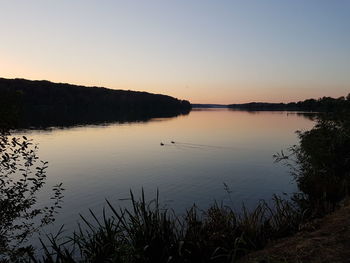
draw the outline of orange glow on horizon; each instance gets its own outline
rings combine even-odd
[[[0,25],[2,35],[0,53],[0,77],[44,80],[88,86],[100,86],[108,88],[141,91],[168,95],[194,103],[213,104],[245,103],[254,101],[267,102],[290,102],[326,96],[335,97],[346,96],[350,91],[350,51],[349,18],[350,4],[346,1],[337,2],[325,1],[321,4],[311,1],[301,5],[292,1],[272,1],[268,3],[240,1],[208,1],[200,4],[196,1],[108,1],[102,4],[97,1],[87,1],[79,0],[43,1],[26,2],[12,0],[1,4],[0,14],[3,21]]]
[[[41,74],[35,69],[19,76],[5,71],[2,67],[0,69],[4,74],[0,77],[12,79],[15,78],[20,78],[32,80],[46,80],[58,83],[67,83],[77,85],[102,87],[114,89],[141,91],[172,96],[180,99],[187,100],[194,104],[234,104],[254,102],[259,102],[284,103],[301,101],[312,98],[317,99],[326,96],[337,98],[343,96],[347,96],[348,93],[342,93],[342,90],[346,90],[346,87],[339,87],[336,89],[325,88],[320,91],[308,88],[294,88],[292,87],[283,89],[281,88],[255,88],[251,87],[239,88],[233,88],[228,91],[207,87],[204,89],[200,87],[193,87],[187,86],[178,88],[175,84],[168,85],[164,84],[150,84],[144,85],[136,83],[115,83],[107,81],[95,81],[84,78],[79,78],[71,76],[67,76],[67,78],[60,78],[59,74]],[[24,66],[13,63],[8,63],[7,69],[11,69],[15,68],[19,71],[24,71]],[[48,76],[43,78],[43,75]],[[231,85],[234,87],[237,85]]]

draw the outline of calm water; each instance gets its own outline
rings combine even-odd
[[[118,200],[127,198],[130,188],[138,195],[143,186],[147,198],[152,199],[159,188],[162,203],[181,213],[195,203],[200,207],[205,208],[215,200],[222,201],[238,207],[244,202],[249,206],[256,204],[259,199],[269,199],[273,193],[292,192],[296,189],[286,168],[273,162],[273,154],[297,142],[295,131],[309,129],[314,125],[309,119],[294,113],[278,112],[265,112],[253,113],[223,109],[215,110],[193,110],[189,115],[166,119],[155,119],[144,123],[114,124],[78,127],[63,129],[53,129],[49,131],[27,131],[26,135],[39,144],[39,155],[41,159],[49,161],[47,187],[62,182],[66,188],[63,209],[58,213],[56,227],[64,223],[67,230],[73,230],[80,214],[88,215],[88,207],[99,213],[105,204],[105,197],[117,205],[127,206],[127,201]],[[46,203],[48,196],[46,189],[39,195],[40,203]],[[222,183],[227,183],[231,190],[231,201]]]

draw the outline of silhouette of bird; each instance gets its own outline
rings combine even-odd
[[[164,146],[164,143],[161,142],[160,145],[163,146]]]

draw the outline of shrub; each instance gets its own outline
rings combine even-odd
[[[40,161],[37,155],[37,146],[30,140],[24,136],[21,138],[11,137],[9,133],[3,132],[0,135],[0,233],[0,260],[16,260],[27,252],[31,252],[32,248],[24,245],[30,236],[42,226],[50,223],[54,221],[54,214],[60,206],[63,189],[60,184],[53,187],[53,206],[40,208],[35,206],[37,201],[36,194],[42,188],[45,183],[46,176],[47,162]]]
[[[276,155],[277,161],[286,160],[288,165],[292,168],[292,172],[301,192],[293,197],[303,209],[308,210],[310,216],[320,216],[334,210],[338,202],[347,196],[349,192],[350,180],[350,118],[348,114],[338,116],[324,116],[320,118],[314,128],[309,131],[302,132],[298,132],[300,144],[291,148],[288,155],[281,154]]]

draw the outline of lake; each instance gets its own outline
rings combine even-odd
[[[258,112],[236,111],[225,109],[193,109],[190,114],[171,118],[153,119],[146,122],[81,126],[66,128],[55,128],[47,130],[27,130],[16,135],[24,134],[39,145],[39,158],[49,162],[47,186],[39,195],[39,204],[46,204],[48,200],[48,189],[55,184],[62,182],[65,188],[62,208],[56,218],[54,229],[63,224],[68,231],[74,230],[79,219],[79,213],[88,216],[89,207],[99,215],[107,199],[117,206],[129,206],[128,202],[119,199],[128,198],[130,188],[137,197],[144,188],[147,200],[153,199],[159,188],[161,203],[181,214],[194,203],[201,208],[206,208],[216,200],[237,208],[244,202],[248,207],[252,207],[261,199],[270,199],[272,194],[293,193],[296,187],[286,167],[281,164],[275,164],[272,155],[298,142],[295,130],[308,130],[314,125],[313,121],[301,114],[290,112]],[[225,190],[224,183],[228,185],[230,194]]]

